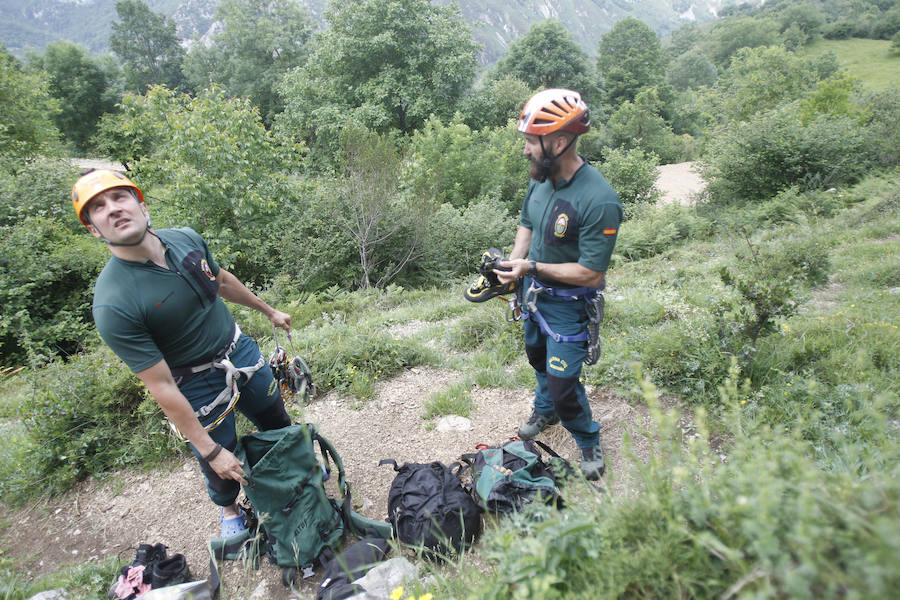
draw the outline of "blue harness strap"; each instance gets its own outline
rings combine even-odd
[[[557,288],[546,286],[533,279],[524,295],[522,304],[526,310],[524,318],[534,318],[543,333],[557,342],[581,342],[590,340],[590,333],[587,328],[574,335],[564,335],[553,332],[546,320],[537,308],[536,299],[537,294],[543,293],[571,301],[575,301],[583,299],[589,300],[595,297],[605,286],[595,287]]]

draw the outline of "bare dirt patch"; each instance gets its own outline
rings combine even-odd
[[[662,165],[658,167],[659,175],[657,181],[657,187],[664,192],[659,202],[664,203],[675,202],[686,205],[694,203],[705,188],[706,184],[698,172],[694,162],[685,162],[676,164]]]

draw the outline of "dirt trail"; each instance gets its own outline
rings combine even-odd
[[[59,569],[62,564],[79,564],[115,556],[130,561],[139,542],[166,543],[170,553],[184,553],[196,579],[208,576],[207,538],[218,535],[218,516],[207,495],[196,461],[187,458],[148,472],[118,472],[106,478],[86,481],[65,495],[14,512],[0,503],[0,550],[22,567],[21,575],[30,579]],[[468,430],[442,432],[421,417],[428,394],[447,388],[462,376],[454,371],[429,368],[412,368],[389,380],[377,383],[375,399],[364,403],[332,393],[315,400],[305,411],[304,420],[317,424],[321,432],[334,443],[342,457],[358,511],[371,518],[386,519],[387,494],[394,474],[390,466],[378,467],[378,461],[384,458],[416,462],[439,460],[448,465],[480,443],[497,444],[516,434],[517,427],[531,413],[531,388],[475,388],[471,394],[475,405]],[[601,441],[606,452],[608,475],[605,485],[611,494],[628,494],[632,488],[621,446],[624,432],[636,433],[649,426],[647,410],[601,389],[588,389],[595,418],[602,424]],[[279,570],[265,562],[257,572],[232,563],[225,566],[223,598],[254,598],[263,599],[314,598],[318,577],[305,582],[295,594],[281,587]],[[662,183],[671,187],[680,202],[685,189],[697,190],[688,162],[665,171]],[[569,434],[557,425],[540,438],[577,465],[577,450]],[[646,457],[650,449],[642,435],[632,435],[636,456]]]

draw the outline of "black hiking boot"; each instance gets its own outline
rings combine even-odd
[[[527,422],[520,427],[517,433],[518,437],[523,440],[530,440],[536,437],[536,436],[550,427],[560,422],[560,418],[555,413],[548,415],[543,415],[533,411]]]
[[[151,585],[152,589],[156,589],[189,581],[189,570],[184,554],[176,554],[171,557],[157,563],[153,566]]]
[[[597,480],[602,477],[605,471],[605,463],[602,448],[599,442],[596,446],[580,449],[581,457],[581,470],[587,480]]]

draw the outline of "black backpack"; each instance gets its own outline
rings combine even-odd
[[[459,466],[458,462],[448,467],[437,461],[425,464],[415,463],[405,463],[399,468],[395,460],[385,459],[378,464],[392,464],[397,473],[390,488],[388,499],[388,519],[393,525],[396,536],[406,544],[424,547],[428,556],[444,554],[451,549],[458,553],[475,539],[481,531],[481,510],[463,486],[455,469]]]
[[[480,505],[488,512],[503,514],[520,511],[525,505],[534,502],[553,504],[560,508],[565,507],[559,489],[562,480],[574,472],[570,464],[548,446],[537,440],[519,440],[515,439],[498,446],[483,446],[475,453],[462,455],[461,460],[467,464],[472,476],[471,488]],[[550,457],[546,462],[539,448],[544,449]]]

